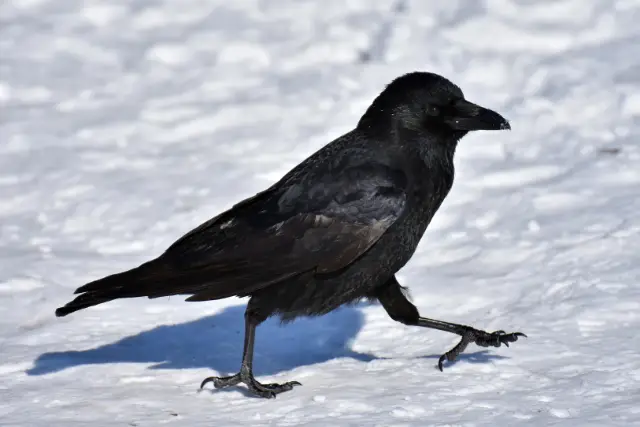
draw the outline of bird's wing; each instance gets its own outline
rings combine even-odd
[[[177,241],[159,258],[141,267],[128,296],[144,296],[155,297],[179,294],[191,294],[191,301],[218,299],[236,295],[241,296],[304,273],[321,274],[336,272],[346,267],[365,253],[403,213],[406,203],[406,177],[400,170],[381,164],[366,164],[317,171],[307,174],[299,183],[287,185],[280,183],[268,190],[242,202],[190,232]],[[105,290],[98,284],[106,278],[81,287],[78,291]]]

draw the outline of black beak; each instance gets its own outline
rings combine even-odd
[[[456,102],[444,121],[454,130],[472,131],[481,130],[511,130],[509,122],[499,114],[493,111],[467,101],[463,99]]]

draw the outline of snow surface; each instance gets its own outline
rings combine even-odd
[[[4,426],[328,426],[640,426],[640,103],[640,0],[584,0],[386,1],[354,0],[290,1],[245,0],[3,0],[0,9],[0,423]],[[478,133],[465,138],[458,149],[455,187],[401,277],[425,316],[470,324],[486,330],[524,331],[530,338],[501,349],[472,347],[442,374],[436,368],[437,357],[458,342],[453,335],[395,324],[378,305],[365,305],[281,327],[272,319],[257,330],[256,374],[261,381],[300,380],[304,385],[271,401],[249,398],[242,389],[196,392],[204,376],[237,371],[241,356],[244,301],[236,299],[210,303],[184,303],[181,298],[116,301],[59,320],[52,313],[84,282],[136,265],[158,254],[183,233],[242,198],[261,190],[314,150],[353,127],[366,106],[392,77],[417,69],[439,72],[461,85],[468,98],[503,112],[513,122],[511,133]]]

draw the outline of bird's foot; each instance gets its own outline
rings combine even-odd
[[[518,332],[506,334],[503,330],[496,331],[491,333],[468,327],[464,333],[463,333],[461,341],[452,349],[441,356],[438,362],[438,368],[443,372],[443,364],[445,360],[452,362],[463,352],[470,343],[474,343],[482,347],[487,347],[491,346],[495,347],[499,347],[503,344],[508,347],[510,342],[514,342],[518,340],[518,337],[527,337],[524,333]]]
[[[224,388],[237,385],[237,384],[241,383],[245,384],[250,392],[258,397],[269,398],[275,398],[277,394],[288,391],[293,389],[294,386],[301,385],[298,381],[292,381],[280,384],[276,383],[263,384],[258,382],[250,371],[246,373],[241,371],[241,372],[232,376],[222,377],[207,377],[201,384],[201,390],[207,383],[212,382],[216,389]]]

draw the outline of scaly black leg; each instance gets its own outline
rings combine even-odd
[[[257,396],[265,398],[274,398],[277,394],[291,390],[295,385],[302,385],[296,381],[287,382],[282,384],[273,383],[269,384],[261,384],[253,377],[252,367],[254,348],[255,331],[257,326],[261,321],[251,314],[250,310],[248,307],[245,316],[245,332],[243,356],[240,372],[234,375],[225,377],[209,377],[203,380],[201,384],[201,390],[207,383],[212,382],[216,389],[234,386],[243,383],[247,386],[250,392]]]
[[[461,341],[452,349],[441,356],[438,363],[438,367],[442,372],[444,360],[454,361],[458,355],[462,353],[471,342],[483,347],[499,347],[503,344],[508,346],[510,342],[515,342],[520,337],[527,337],[522,332],[508,333],[498,331],[491,333],[475,329],[468,326],[420,317],[418,310],[406,297],[402,288],[394,276],[388,283],[378,290],[376,296],[392,319],[405,324],[435,329],[456,334],[462,337]]]

